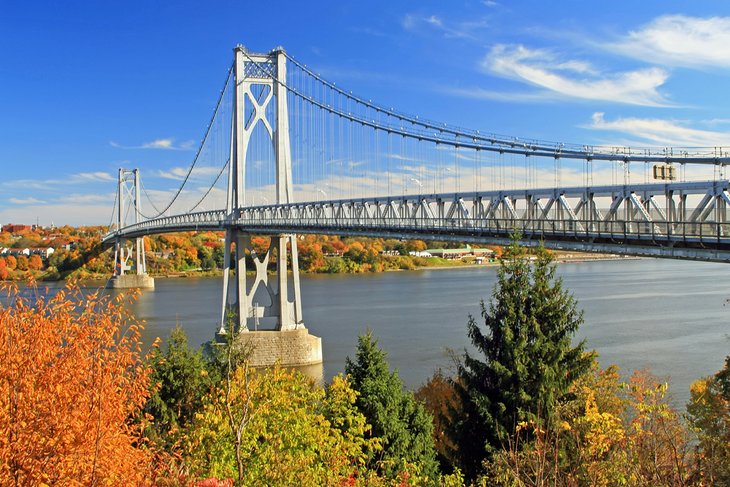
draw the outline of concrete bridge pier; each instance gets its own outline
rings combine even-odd
[[[303,323],[302,315],[296,237],[292,235],[273,236],[267,251],[260,255],[252,248],[249,235],[236,229],[229,229],[226,234],[224,263],[231,263],[231,250],[235,243],[235,276],[232,280],[232,289],[230,293],[230,264],[224,266],[222,314],[218,334],[222,336],[231,333],[235,334],[234,343],[248,353],[251,365],[257,367],[271,366],[277,363],[286,366],[304,366],[322,363],[322,351],[321,338],[310,334]],[[276,280],[279,285],[275,288],[269,280],[268,266],[272,259],[276,260]],[[246,256],[253,260],[255,275],[247,280]],[[291,258],[293,268],[288,272],[287,262]]]
[[[130,289],[134,288],[147,289],[154,289],[155,285],[154,278],[146,274],[127,274],[125,275],[121,275],[113,276],[107,281],[106,288],[111,289]]]
[[[135,243],[136,258],[134,266],[136,273],[125,273],[132,269],[128,263],[132,255],[132,249],[126,246],[124,240],[118,239],[115,246],[114,265],[114,271],[112,277],[107,281],[106,288],[113,289],[128,289],[133,288],[152,289],[155,287],[153,278],[146,273],[146,262],[145,258],[143,238],[136,238]]]
[[[242,347],[249,352],[250,365],[254,367],[268,367],[277,363],[287,367],[298,367],[322,364],[322,351],[321,338],[310,334],[306,328],[296,330],[280,331],[274,330],[252,331],[240,332],[236,338]]]
[[[154,278],[146,274],[137,275],[135,274],[127,274],[129,275],[117,276],[113,276],[107,281],[106,288],[113,289],[128,289],[132,288],[151,289],[155,288]]]

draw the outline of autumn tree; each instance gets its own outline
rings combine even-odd
[[[61,272],[74,270],[82,264],[78,252],[61,249],[51,254],[48,260],[48,264],[54,267]]]
[[[561,279],[555,277],[555,266],[550,255],[540,247],[533,264],[515,237],[505,252],[489,306],[482,301],[480,311],[485,324],[481,327],[472,316],[468,323],[468,334],[478,354],[464,352],[454,384],[464,409],[451,428],[452,437],[457,445],[459,462],[468,478],[474,478],[479,471],[483,460],[506,445],[520,421],[550,422],[557,402],[568,392],[573,382],[589,368],[592,357],[584,352],[584,342],[573,347],[571,340],[583,320],[583,313],[576,308],[575,299],[563,289]]]
[[[21,237],[13,243],[13,248],[19,248],[38,247],[41,241],[41,237],[37,233],[33,232],[23,233]]]
[[[667,401],[669,386],[667,382],[661,381],[646,371],[634,371],[625,390],[629,400],[628,416],[630,419],[627,426],[628,440],[632,463],[636,468],[636,476],[641,480],[633,483],[636,485],[686,485],[689,478],[689,434],[678,413]]]
[[[495,452],[486,464],[486,474],[480,479],[482,484],[494,486],[535,485],[585,485],[610,487],[618,485],[642,486],[646,487],[691,485],[688,431],[677,411],[667,401],[667,384],[642,371],[634,373],[627,382],[622,382],[617,367],[611,366],[602,371],[594,361],[591,371],[583,375],[572,384],[569,399],[557,405],[553,413],[557,421],[550,425],[541,425],[531,420],[519,422],[514,432],[503,448]],[[718,485],[715,481],[708,484],[700,482],[696,485]]]
[[[255,371],[244,364],[234,370],[229,391],[218,391],[208,396],[208,402],[201,412],[196,415],[195,425],[189,436],[188,461],[190,469],[198,476],[237,479],[239,485],[349,485],[348,480],[364,474],[361,470],[369,452],[377,447],[377,442],[364,437],[367,426],[364,418],[354,405],[356,395],[345,378],[336,377],[326,392],[299,372],[278,367],[263,371]],[[236,458],[235,445],[237,435],[241,444],[240,461]]]
[[[28,270],[28,259],[25,255],[21,255],[17,257],[17,270],[23,271]]]
[[[299,262],[300,270],[304,272],[317,272],[322,270],[326,267],[326,262],[320,244],[308,242],[299,246]]]
[[[415,396],[418,401],[422,402],[426,410],[433,418],[434,429],[433,433],[434,445],[443,471],[453,467],[457,462],[452,456],[456,448],[452,438],[448,434],[449,425],[453,424],[455,415],[461,414],[461,406],[452,381],[439,369],[416,391]]]
[[[372,427],[371,435],[381,441],[383,450],[379,457],[370,459],[369,465],[384,472],[387,477],[394,478],[404,465],[411,464],[418,465],[422,474],[432,482],[437,478],[438,468],[432,436],[433,426],[432,419],[421,403],[415,400],[413,393],[405,390],[402,382],[397,373],[390,371],[385,352],[379,348],[371,331],[358,338],[358,345],[354,361],[347,357],[345,370],[352,383],[354,389],[358,391],[357,406]]]
[[[33,254],[30,258],[28,262],[28,267],[30,270],[34,270],[36,271],[41,270],[43,266],[43,262],[40,256],[36,254]]]
[[[697,465],[695,476],[706,481],[710,485],[730,485],[730,357],[726,357],[724,368],[715,375],[695,381],[690,388],[691,399],[687,407],[690,423],[697,435]]]
[[[198,256],[199,254],[201,268],[204,270],[210,270],[216,268],[216,263],[213,257],[213,247],[204,246],[198,249]]]
[[[411,251],[420,252],[424,251],[428,248],[425,242],[421,240],[411,240],[406,243],[406,247],[407,251]]]
[[[140,327],[125,311],[122,294],[111,300],[69,285],[51,298],[36,290],[34,302],[23,298],[15,287],[3,286],[5,306],[0,306],[0,439],[0,485],[51,485],[140,484],[147,472],[151,457],[141,434],[141,425],[130,423],[130,417],[137,416],[148,395],[149,373],[140,356]]]

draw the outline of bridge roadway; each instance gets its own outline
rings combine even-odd
[[[546,248],[644,256],[730,262],[730,225],[727,215],[730,204],[729,181],[715,181],[563,188],[411,195],[314,201],[246,207],[231,211],[215,210],[161,217],[130,225],[106,234],[102,243],[108,247],[118,239],[129,239],[146,235],[184,231],[240,229],[253,234],[275,234],[300,233],[475,242],[487,244],[506,244],[514,230],[520,232],[526,245],[535,245],[542,240]]]

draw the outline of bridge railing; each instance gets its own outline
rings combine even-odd
[[[241,208],[228,215],[224,209],[162,217],[126,227],[105,237],[105,245],[117,238],[132,238],[140,235],[188,230],[223,230],[234,226],[260,234],[297,233],[359,234],[412,238],[487,241],[502,239],[517,231],[526,239],[590,244],[596,248],[609,244],[619,251],[619,246],[702,248],[730,251],[729,181],[703,182],[576,188],[437,194],[347,200],[315,201]]]
[[[295,232],[314,233],[321,230],[369,230],[392,234],[403,233],[415,234],[434,233],[464,237],[482,237],[492,235],[509,235],[516,232],[527,238],[537,238],[567,240],[631,242],[653,243],[667,245],[674,244],[697,245],[730,245],[730,223],[706,222],[701,224],[684,222],[643,222],[579,220],[532,221],[518,218],[493,218],[488,221],[470,218],[455,220],[432,218],[389,219],[316,217],[297,219],[245,215],[236,219],[232,223],[243,228],[272,229],[267,233],[275,233],[284,229]]]

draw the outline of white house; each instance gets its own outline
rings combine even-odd
[[[52,253],[56,250],[52,247],[40,247],[38,248],[33,248],[29,249],[31,255],[38,255],[42,257],[44,259],[48,259]]]

